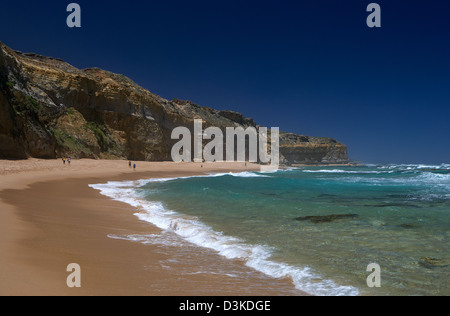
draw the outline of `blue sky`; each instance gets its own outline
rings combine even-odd
[[[333,137],[347,144],[352,158],[366,162],[385,163],[450,163],[450,23],[450,4],[447,0],[413,1],[396,0],[382,1],[347,0],[283,1],[216,0],[200,1],[103,1],[75,1],[81,5],[82,29],[69,29],[66,24],[66,7],[71,1],[20,1],[4,3],[0,12],[0,41],[17,50],[61,58],[78,68],[97,67],[126,75],[148,90],[168,99],[176,98],[190,100],[202,106],[239,111],[265,126],[306,135]],[[368,28],[366,7],[371,1],[381,5],[382,28]]]

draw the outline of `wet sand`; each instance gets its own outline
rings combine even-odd
[[[250,164],[246,167],[243,163],[177,164],[169,162],[138,162],[136,171],[129,168],[127,161],[73,160],[70,166],[59,160],[43,160],[31,159],[26,161],[0,161],[0,295],[96,295],[206,296],[253,295],[257,296],[300,295],[305,294],[293,288],[291,280],[273,279],[251,269],[238,260],[227,260],[213,251],[194,246],[181,254],[176,247],[144,244],[109,238],[108,235],[151,234],[161,234],[160,229],[146,222],[141,222],[133,214],[137,212],[132,206],[106,198],[87,185],[114,181],[198,175],[213,172],[235,172],[259,170],[259,166]],[[78,263],[81,268],[81,288],[68,288],[66,281],[70,273],[65,270],[70,263]],[[221,274],[204,272],[199,266],[220,267]]]

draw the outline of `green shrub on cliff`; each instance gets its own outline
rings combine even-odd
[[[68,108],[64,111],[69,115],[74,115],[75,113],[75,109],[72,107]]]
[[[85,153],[92,154],[92,150],[85,146],[81,141],[70,135],[66,131],[53,127],[47,127],[47,131],[54,136],[58,146],[64,150],[62,151],[67,151],[77,153],[83,152]]]
[[[39,114],[39,113],[41,106],[38,101],[36,101],[33,97],[29,96],[27,96],[26,101],[26,107],[32,111],[33,112],[37,114]]]
[[[116,145],[114,141],[110,135],[107,127],[104,125],[100,123],[89,121],[91,122],[87,122],[84,126],[85,130],[89,129],[90,130],[92,131],[97,139],[98,143],[100,147],[103,151],[112,151],[116,150]]]

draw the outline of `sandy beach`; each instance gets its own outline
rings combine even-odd
[[[193,248],[194,253],[184,259],[181,268],[179,261],[170,260],[176,255],[173,250],[155,245],[147,245],[109,238],[112,234],[150,234],[160,231],[157,227],[140,221],[133,214],[137,211],[129,205],[111,200],[87,185],[114,181],[199,175],[214,172],[238,172],[248,170],[259,170],[259,166],[240,163],[188,164],[177,164],[169,162],[138,162],[136,170],[129,168],[127,161],[73,160],[70,166],[59,160],[46,160],[30,159],[23,161],[0,161],[0,295],[167,295],[171,296],[236,295],[302,295],[293,286],[291,280],[279,280],[268,277],[247,267],[240,261],[227,260],[212,251]],[[223,271],[243,271],[246,278],[195,272],[196,260],[201,252],[204,264],[223,265]],[[81,288],[69,288],[65,281],[70,274],[66,269],[72,262],[81,266]]]

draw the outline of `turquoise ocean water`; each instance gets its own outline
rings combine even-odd
[[[227,259],[240,259],[253,269],[275,278],[290,278],[296,288],[315,295],[450,295],[450,165],[367,165],[359,166],[290,168],[273,173],[246,172],[235,174],[213,174],[206,176],[170,179],[157,179],[132,182],[113,182],[91,185],[103,194],[138,207],[140,211],[135,215],[141,220],[147,221],[161,228],[166,233],[160,236],[143,236],[135,235],[110,237],[145,243],[157,239],[176,245],[183,242],[211,249]],[[370,273],[366,270],[370,263],[377,263],[381,269],[381,288],[368,288],[366,280]]]

